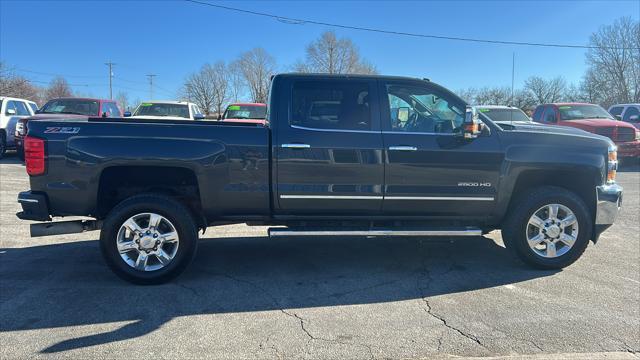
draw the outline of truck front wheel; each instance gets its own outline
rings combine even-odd
[[[516,253],[525,263],[541,269],[557,269],[566,267],[576,261],[585,250],[591,237],[592,221],[587,207],[582,199],[574,193],[559,187],[548,186],[535,189],[527,195],[516,200],[516,205],[512,207],[502,228],[502,234],[505,245]]]
[[[101,250],[107,264],[118,276],[127,281],[138,284],[159,284],[169,281],[181,273],[191,261],[196,253],[198,236],[196,227],[188,209],[180,203],[171,198],[160,195],[138,195],[124,200],[112,210],[103,225],[100,237]]]

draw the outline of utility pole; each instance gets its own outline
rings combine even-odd
[[[109,94],[110,99],[113,99],[112,83],[113,77],[113,73],[112,69],[115,64],[116,66],[116,64],[110,61],[104,64],[109,67]]]
[[[153,78],[158,75],[154,74],[147,74],[146,76],[148,77],[149,81],[150,100],[153,100]]]

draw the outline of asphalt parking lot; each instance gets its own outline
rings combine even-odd
[[[620,169],[619,181],[626,190],[622,217],[577,263],[562,271],[534,271],[517,262],[502,246],[499,231],[482,238],[456,240],[355,238],[269,240],[265,228],[236,225],[207,229],[193,265],[173,283],[154,287],[133,286],[118,279],[106,267],[98,250],[98,232],[43,238],[29,238],[27,222],[17,221],[17,193],[29,187],[24,168],[12,154],[0,162],[0,359],[45,357],[76,358],[287,358],[359,358],[508,357],[516,355],[551,358],[581,358],[638,359],[640,350],[640,168],[637,164]]]

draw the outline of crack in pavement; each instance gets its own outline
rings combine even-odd
[[[425,295],[425,291],[431,286],[433,279],[427,265],[426,258],[424,255],[424,248],[422,245],[425,243],[421,240],[417,242],[418,246],[418,253],[420,254],[421,272],[416,280],[416,289],[420,298],[426,307],[423,310],[428,314],[439,321],[447,328],[474,342],[485,349],[490,350],[481,341],[477,336],[466,332],[448,323],[448,322],[444,317],[439,315],[434,312],[430,303]],[[423,276],[427,280],[427,284],[426,288],[420,285],[420,281]],[[440,349],[444,334],[438,339]],[[453,264],[447,272],[451,271],[454,266]],[[447,254],[449,258],[452,254]]]
[[[263,287],[251,281],[243,279],[224,273],[217,273],[204,270],[204,272],[217,276],[225,277],[233,281],[245,284],[254,287],[269,297],[274,305],[284,314],[295,319],[299,322],[301,330],[302,330],[308,339],[308,343],[311,341],[320,341],[327,342],[349,346],[353,346],[365,348],[368,351],[370,359],[375,359],[372,348],[371,346],[363,343],[345,342],[334,339],[328,339],[312,335],[305,326],[305,322],[306,320],[294,312],[290,312],[284,309],[276,297]],[[306,354],[310,354],[307,350]],[[274,348],[274,350],[278,350]]]

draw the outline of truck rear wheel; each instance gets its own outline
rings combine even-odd
[[[180,203],[168,197],[160,195],[138,195],[124,200],[112,210],[103,225],[100,237],[101,250],[107,264],[115,274],[127,281],[138,284],[158,284],[166,282],[179,275],[188,265],[196,254],[198,236],[196,227],[188,209]]]
[[[546,269],[557,269],[566,267],[576,261],[585,250],[591,237],[592,221],[587,207],[579,196],[563,188],[549,186],[535,189],[528,195],[516,200],[517,204],[511,209],[502,229],[502,234],[505,245],[516,253],[524,262],[537,268]]]

